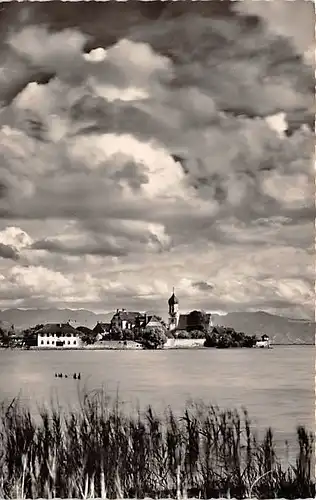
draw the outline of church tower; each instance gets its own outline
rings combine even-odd
[[[174,288],[173,287],[173,292],[171,296],[168,301],[169,310],[168,317],[168,329],[171,331],[176,329],[178,325],[179,319],[179,303],[177,297],[176,297],[174,292]]]

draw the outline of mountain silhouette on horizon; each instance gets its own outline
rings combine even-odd
[[[52,323],[64,323],[68,322],[72,323],[75,327],[80,326],[84,326],[89,328],[93,328],[97,322],[109,322],[115,312],[100,314],[88,310],[82,309],[74,310],[66,308],[64,309],[53,308],[37,309],[17,309],[8,309],[0,311],[0,327],[2,323],[13,325],[16,330],[25,329],[39,324]]]
[[[268,313],[264,311],[258,311],[254,312],[234,312],[223,315],[212,314],[213,325],[217,325],[231,327],[238,331],[242,331],[249,335],[255,335],[259,337],[264,334],[268,335],[274,344],[308,344],[313,345],[315,342],[315,328],[316,324],[310,320],[289,318]]]

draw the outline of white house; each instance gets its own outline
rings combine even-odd
[[[37,332],[37,346],[43,348],[77,348],[81,346],[80,332],[75,329],[68,323],[64,324],[47,324],[41,329]]]
[[[270,339],[268,335],[265,334],[261,336],[261,339],[256,342],[256,347],[263,348],[271,348],[271,344]]]

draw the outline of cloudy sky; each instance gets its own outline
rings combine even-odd
[[[313,3],[304,0],[215,2],[83,3],[57,2],[0,4],[0,308],[66,307],[108,312],[119,306],[136,310],[155,310],[165,316],[166,302],[174,285],[183,311],[199,307],[211,311],[247,311],[260,310],[297,317],[314,317],[314,208],[312,151],[313,125]]]

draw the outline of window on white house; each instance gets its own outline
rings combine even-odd
[[[42,346],[44,343],[44,341],[42,339],[41,342]]]

